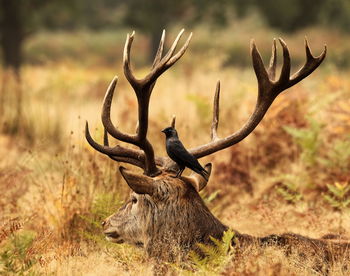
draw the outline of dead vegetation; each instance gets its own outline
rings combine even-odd
[[[102,236],[100,222],[119,207],[129,192],[122,182],[114,164],[88,147],[83,137],[85,118],[90,121],[96,138],[102,140],[103,132],[94,115],[99,112],[100,100],[111,76],[117,73],[114,68],[86,68],[67,63],[54,65],[28,66],[23,70],[22,82],[26,97],[23,103],[23,113],[27,122],[16,137],[1,133],[0,140],[0,273],[7,275],[29,274],[86,275],[152,275],[154,263],[132,246],[107,243]],[[325,240],[327,247],[316,247],[315,254],[328,254],[332,266],[326,271],[330,275],[348,275],[344,266],[348,259],[332,261],[339,249],[328,246],[329,241],[348,242],[350,222],[349,214],[350,156],[350,112],[349,108],[350,84],[347,71],[340,71],[328,64],[309,80],[297,86],[273,106],[262,123],[247,141],[201,162],[210,161],[214,162],[213,177],[204,196],[214,214],[233,229],[256,236],[293,232],[313,238],[332,237],[337,239]],[[210,127],[199,120],[203,113],[202,103],[210,103],[216,80],[220,76],[223,91],[222,118],[222,133],[226,133],[243,122],[254,104],[256,82],[250,69],[240,69],[241,75],[231,67],[219,68],[216,60],[203,67],[177,65],[175,72],[168,72],[155,87],[155,92],[162,91],[151,104],[150,132],[156,153],[165,154],[160,130],[169,123],[172,114],[176,114],[178,130],[186,145],[191,146],[208,141],[207,133]],[[205,275],[319,275],[324,272],[325,263],[314,264],[313,258],[291,251],[288,258],[284,257],[286,248],[263,248],[253,245],[242,252],[227,255],[226,266],[215,271],[208,271],[197,263],[189,269],[180,265],[173,270],[180,275],[200,274]],[[127,97],[126,84],[121,79],[118,97],[122,107],[112,111],[113,116],[124,119],[119,122],[124,129],[134,130],[135,99]],[[189,57],[183,64],[192,64]],[[234,111],[226,111],[234,104]],[[1,118],[2,126],[7,118]]]

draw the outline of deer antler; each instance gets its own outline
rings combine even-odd
[[[291,62],[288,48],[285,42],[280,37],[279,41],[282,47],[283,53],[283,63],[279,79],[275,81],[277,59],[276,52],[276,41],[274,40],[272,48],[272,54],[269,66],[266,71],[262,59],[254,41],[251,42],[251,52],[254,70],[258,81],[258,94],[256,106],[254,111],[246,123],[236,132],[224,138],[218,138],[217,134],[217,130],[219,119],[219,106],[220,82],[218,82],[214,99],[213,120],[211,130],[211,142],[189,150],[194,156],[198,158],[209,155],[216,152],[231,146],[239,142],[249,135],[261,121],[274,100],[280,93],[299,82],[310,74],[321,64],[325,57],[327,49],[326,46],[320,56],[314,57],[311,52],[306,37],[305,40],[306,62],[296,73],[290,76],[290,72]]]
[[[154,86],[158,77],[180,59],[187,49],[192,36],[192,32],[182,47],[176,54],[175,51],[176,47],[184,31],[185,30],[181,30],[167,53],[163,57],[163,51],[165,36],[165,31],[163,31],[158,50],[154,59],[151,71],[142,79],[136,79],[131,69],[130,62],[130,52],[134,36],[134,31],[130,36],[128,33],[125,45],[123,60],[124,74],[135,92],[138,103],[138,126],[136,130],[136,134],[131,134],[123,133],[115,127],[111,120],[110,113],[112,100],[115,88],[117,84],[117,77],[114,78],[108,88],[104,99],[101,118],[105,129],[104,145],[100,145],[93,140],[89,132],[88,125],[86,122],[86,127],[85,136],[90,145],[98,151],[107,155],[114,160],[132,164],[144,169],[145,175],[154,176],[160,173],[156,165],[162,165],[162,158],[155,158],[153,147],[147,138],[148,126],[148,117],[150,97]],[[123,147],[119,145],[115,147],[109,147],[108,134],[120,141],[138,146],[142,150],[137,150]]]

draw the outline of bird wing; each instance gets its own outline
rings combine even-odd
[[[179,166],[183,165],[199,173],[204,170],[204,169],[193,155],[188,152],[179,139],[171,139],[167,145],[168,149],[168,153],[169,157],[175,161]]]

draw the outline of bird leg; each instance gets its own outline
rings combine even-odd
[[[186,167],[180,167],[180,168],[176,175],[174,176],[170,176],[174,178],[179,178],[182,174],[185,168]]]

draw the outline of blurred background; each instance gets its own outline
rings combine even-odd
[[[100,62],[111,64],[115,62],[118,51],[107,50],[114,44],[118,46],[117,37],[124,35],[125,31],[135,30],[146,36],[144,53],[148,53],[148,57],[152,57],[157,47],[161,31],[165,29],[188,27],[191,31],[197,28],[216,34],[221,30],[231,30],[225,36],[236,36],[244,31],[248,32],[247,36],[266,31],[276,34],[294,34],[316,29],[321,37],[325,35],[346,34],[350,33],[350,2],[345,0],[326,0],[321,2],[314,0],[304,1],[300,0],[262,1],[250,0],[246,1],[238,0],[229,1],[225,0],[212,1],[202,0],[180,0],[176,2],[156,0],[147,1],[135,0],[125,1],[111,0],[91,1],[93,0],[51,1],[30,0],[8,1],[2,0],[1,5],[1,46],[2,54],[1,59],[4,67],[12,67],[17,70],[24,64],[41,64],[66,59],[77,61],[84,59],[96,64]],[[218,49],[234,56],[236,46],[247,42],[239,40],[232,40],[230,49]],[[341,58],[332,56],[332,61],[338,66],[349,66],[348,55]],[[222,43],[217,43],[224,38],[219,37],[207,41],[207,50]],[[228,59],[225,64],[240,65],[246,65],[244,60],[232,60]],[[342,43],[341,47],[344,54],[348,53],[346,43]],[[89,61],[95,56],[99,56],[98,60]],[[82,59],[82,53],[88,56]],[[333,41],[326,41],[332,45]],[[106,55],[108,51],[111,56]]]
[[[54,1],[26,0],[11,1],[1,0],[0,13],[0,58],[2,66],[2,78],[0,94],[0,111],[2,115],[2,129],[4,133],[16,134],[24,125],[20,126],[25,96],[34,92],[24,87],[28,82],[23,82],[21,76],[31,72],[33,80],[34,71],[45,68],[49,70],[55,67],[63,69],[71,66],[85,70],[94,68],[102,71],[114,68],[114,73],[120,74],[120,65],[126,33],[136,30],[137,36],[133,53],[133,59],[136,68],[142,68],[150,64],[157,48],[162,30],[166,29],[173,37],[182,27],[195,34],[184,68],[188,71],[187,78],[191,76],[192,71],[200,67],[204,71],[210,68],[217,70],[229,67],[250,67],[249,42],[254,37],[263,56],[268,57],[273,37],[282,37],[288,42],[293,52],[293,66],[298,66],[304,62],[303,38],[308,36],[315,52],[319,52],[326,43],[330,50],[327,57],[327,65],[346,70],[350,65],[350,43],[349,39],[350,25],[350,2],[346,0],[326,0],[321,2],[314,0],[284,0],[278,1],[236,0],[232,1],[224,0],[213,1],[203,0],[180,0],[175,3],[171,1],[154,0],[150,1],[134,0],[127,1],[109,0],[94,1],[90,0]],[[65,86],[68,93],[73,91],[75,87],[68,88],[67,80],[61,81],[58,77],[53,80],[58,85]],[[103,83],[105,74],[97,72],[94,77]],[[42,90],[52,90],[48,86]],[[77,80],[82,84],[86,81]],[[71,74],[72,79],[77,74]]]
[[[160,130],[169,125],[172,115],[177,115],[177,128],[185,145],[190,148],[209,141],[213,95],[217,80],[221,80],[222,91],[219,136],[227,135],[241,127],[254,108],[257,92],[257,83],[251,63],[249,40],[254,39],[265,63],[269,60],[273,38],[283,37],[290,49],[293,73],[305,62],[304,38],[307,37],[313,54],[318,57],[327,43],[328,52],[325,61],[312,75],[279,96],[258,128],[240,144],[202,160],[214,162],[214,171],[210,184],[202,196],[216,215],[228,225],[244,233],[263,235],[286,231],[318,237],[330,232],[345,235],[349,235],[350,176],[350,0],[218,0],[214,1],[204,0],[98,0],[0,0],[0,191],[0,272],[66,275],[108,274],[117,271],[119,275],[149,271],[148,260],[127,246],[104,243],[99,222],[117,209],[128,196],[129,190],[116,172],[117,164],[91,149],[84,139],[85,120],[89,121],[91,134],[98,141],[102,142],[103,130],[100,120],[101,104],[107,87],[114,76],[120,76],[112,110],[114,123],[127,132],[133,132],[136,124],[137,102],[133,91],[123,76],[122,57],[127,32],[137,31],[131,51],[134,73],[141,78],[149,72],[162,30],[166,29],[166,44],[167,48],[181,29],[185,28],[185,38],[193,31],[193,37],[185,55],[158,79],[151,99],[149,137],[158,155],[165,155],[164,138]],[[255,266],[255,259],[248,259],[245,266],[232,268],[232,272],[265,275],[272,270],[281,275],[290,275],[290,270],[275,271],[275,264],[263,258],[263,265]],[[275,261],[287,265],[276,256]]]

